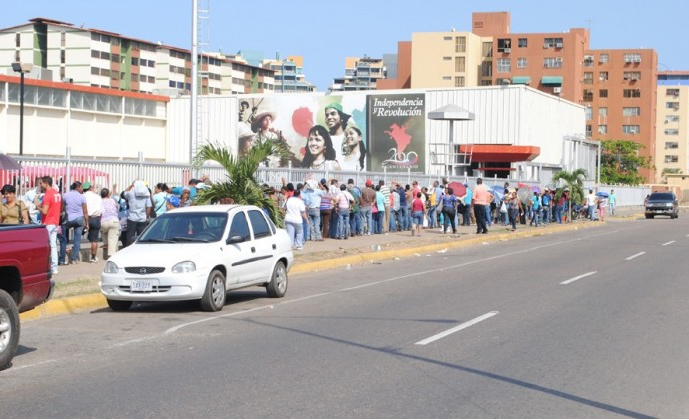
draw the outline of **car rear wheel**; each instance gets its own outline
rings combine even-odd
[[[10,364],[16,352],[18,344],[20,332],[20,323],[18,310],[15,302],[9,294],[5,290],[0,290],[0,370],[6,369]]]
[[[286,292],[288,284],[288,280],[287,271],[285,265],[282,261],[278,261],[274,268],[271,279],[266,288],[268,295],[273,298],[279,298],[284,296]]]
[[[213,270],[209,276],[205,292],[200,302],[201,309],[208,312],[213,312],[221,310],[224,306],[226,298],[225,277],[221,271],[217,270]]]
[[[129,310],[133,303],[132,301],[123,301],[113,300],[107,299],[108,306],[109,306],[111,310],[118,312],[120,311],[124,311]]]

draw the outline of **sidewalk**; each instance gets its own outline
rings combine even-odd
[[[501,225],[492,224],[487,235],[476,234],[476,226],[458,226],[458,235],[447,234],[443,235],[439,229],[424,229],[420,237],[412,237],[410,232],[392,232],[380,235],[350,237],[346,240],[327,239],[321,242],[307,241],[303,251],[294,251],[295,263],[289,274],[318,271],[332,268],[392,259],[427,252],[436,252],[445,249],[480,244],[487,241],[506,240],[568,230],[581,227],[601,227],[601,223],[578,219],[572,223],[560,224],[550,224],[546,227],[538,227],[518,224],[515,232]],[[99,261],[95,263],[85,262],[59,267],[59,273],[53,277],[58,289],[55,297],[47,303],[22,315],[22,319],[33,319],[48,315],[77,312],[107,306],[97,287],[105,263],[102,259],[102,248],[99,247]],[[605,222],[621,221],[643,217],[643,206],[618,208],[615,216],[606,215]],[[73,293],[80,290],[90,290],[85,294],[60,298],[63,293]],[[82,247],[82,251],[90,248],[87,241]]]

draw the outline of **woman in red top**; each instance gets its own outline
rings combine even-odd
[[[416,197],[411,203],[412,217],[412,231],[411,233],[413,237],[416,231],[416,236],[421,236],[421,230],[423,223],[424,218],[426,214],[426,207],[425,203],[421,198],[422,195],[421,192],[417,192]]]

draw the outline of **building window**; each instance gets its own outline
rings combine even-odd
[[[599,92],[599,97],[602,98],[607,98],[608,96],[608,90],[606,89],[600,89]]]
[[[459,76],[455,77],[455,87],[465,87],[465,77],[463,76]]]
[[[641,97],[640,90],[638,89],[624,89],[623,92],[623,97],[626,98],[639,98]]]
[[[640,114],[640,107],[623,107],[623,116],[627,117],[632,116],[639,116]]]
[[[607,71],[601,71],[599,74],[599,80],[602,81],[606,81],[609,79],[609,75]]]
[[[673,122],[679,122],[679,115],[667,115],[665,121],[666,123]]]
[[[640,63],[641,61],[641,54],[637,53],[626,53],[628,54],[624,54],[624,62],[627,63]]]
[[[593,72],[584,72],[584,76],[583,81],[584,84],[593,84]]]
[[[483,62],[481,65],[481,76],[484,77],[492,77],[492,63],[490,62]]]
[[[609,60],[609,54],[607,53],[601,53],[599,56],[599,64],[607,63]]]
[[[588,124],[586,126],[586,137],[590,138],[591,136],[592,138],[592,125]]]
[[[452,57],[448,56],[444,56],[443,59],[444,61],[448,61],[452,60]],[[350,70],[352,76],[355,73],[352,69],[351,72]]]
[[[65,50],[61,50],[60,53],[60,62],[61,64],[65,64],[66,62],[66,52]]]
[[[592,108],[589,106],[588,105],[585,109],[585,116],[586,120],[592,120]]]
[[[492,57],[493,55],[493,50],[492,43],[490,42],[485,42],[483,43],[482,44],[482,56],[485,58]]]
[[[447,81],[452,80],[452,77],[450,76],[444,76],[443,75],[442,80]]]
[[[498,53],[507,53],[511,52],[511,39],[507,38],[508,39],[498,39],[497,42],[497,49]]]
[[[671,109],[676,111],[679,110],[679,102],[666,102],[666,109]]]
[[[677,129],[667,129],[663,132],[667,135],[671,135],[676,136],[674,135],[679,135],[679,130]]]
[[[507,58],[499,58],[497,61],[497,70],[499,73],[510,72],[511,70],[511,59]]]
[[[526,38],[518,38],[518,47],[520,48],[524,48],[528,47],[528,39]]]
[[[585,89],[583,92],[583,101],[585,102],[589,102],[593,101],[593,91],[588,89]]]
[[[607,134],[608,131],[607,126],[608,125],[599,125],[598,128],[598,134]]]
[[[606,107],[602,107],[598,108],[598,115],[601,117],[607,117],[608,113],[608,108]]]
[[[665,163],[677,163],[678,161],[678,156],[676,155],[665,155]]]
[[[547,57],[542,60],[544,61],[543,62],[544,68],[562,68],[562,58],[560,57]]]
[[[517,68],[527,68],[528,66],[528,59],[526,58],[517,58]]]
[[[593,67],[594,59],[593,55],[584,55],[583,66],[586,67]]]
[[[665,149],[678,149],[679,147],[679,143],[677,142],[665,142]]]
[[[15,36],[15,47],[20,47],[21,45],[21,35],[20,33],[16,33]],[[17,61],[19,61],[18,59]]]
[[[624,80],[634,81],[639,80],[640,80],[641,76],[641,72],[624,72],[623,75]]]
[[[667,89],[666,94],[668,96],[673,96],[678,97],[680,93],[679,89]]]
[[[544,38],[544,43],[543,47],[544,49],[549,48],[562,48],[563,46],[563,38]]]
[[[455,44],[455,52],[459,53],[463,53],[466,52],[466,37],[456,37]]]
[[[637,125],[624,125],[623,124],[622,129],[623,134],[639,134],[640,131],[639,127],[641,126]]]
[[[443,37],[443,40],[446,41],[451,41],[452,39],[452,37],[450,36],[447,36]]]
[[[465,65],[465,57],[456,57],[455,60],[455,72],[462,73],[466,72]]]

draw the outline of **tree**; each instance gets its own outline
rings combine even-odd
[[[652,168],[652,162],[651,157],[645,157],[639,156],[638,151],[645,146],[630,140],[602,140],[601,145],[602,149],[600,175],[601,182],[605,184],[619,184],[638,185],[646,180],[639,174],[639,170],[643,168],[648,169]]]
[[[569,190],[570,194],[568,210],[568,221],[572,221],[572,203],[579,203],[583,201],[584,197],[583,181],[587,178],[587,170],[580,168],[571,172],[563,171],[559,171],[553,175],[553,184],[557,185],[558,181],[564,181],[567,185],[564,187],[557,187],[555,195],[556,199],[559,199],[565,190]]]
[[[284,227],[284,216],[278,210],[277,203],[267,195],[267,189],[260,185],[255,176],[259,165],[272,155],[284,156],[287,152],[280,144],[269,140],[257,140],[250,150],[239,157],[234,156],[228,149],[218,144],[206,144],[199,149],[193,163],[195,168],[199,168],[207,161],[213,161],[218,163],[227,171],[227,180],[215,182],[208,188],[199,193],[195,201],[201,204],[213,202],[225,202],[230,199],[237,204],[254,205],[266,211],[273,222],[279,227]]]

